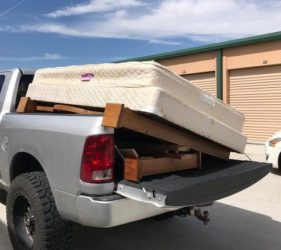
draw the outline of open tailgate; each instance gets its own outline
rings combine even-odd
[[[203,161],[201,170],[195,169],[160,175],[147,177],[142,178],[139,182],[133,182],[125,180],[121,180],[118,184],[117,193],[128,198],[139,201],[153,204],[159,207],[165,207],[180,206],[184,207],[193,206],[209,203],[228,196],[240,191],[250,186],[261,179],[271,171],[271,164],[251,161],[208,159],[210,160]]]

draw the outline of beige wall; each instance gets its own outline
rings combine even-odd
[[[178,74],[187,79],[202,89],[206,91],[211,95],[216,96],[216,80],[215,76],[216,64],[216,52],[210,52],[204,53],[195,54],[179,57],[160,60],[158,62],[167,67],[172,71]]]
[[[166,66],[172,71],[180,75],[192,74],[215,71],[216,65],[216,52],[208,52],[206,53],[194,54],[186,56],[160,60],[158,62]]]
[[[274,42],[269,42],[252,45],[245,46],[226,49],[223,52],[224,56],[225,56],[227,61],[226,65],[228,70],[241,68],[258,67],[262,66],[271,65],[281,64],[281,41],[272,41]]]
[[[266,66],[281,65],[281,41],[271,41],[273,42],[268,42],[252,45],[231,48],[223,50],[223,100],[229,104],[229,71],[236,69],[248,68],[261,67]]]
[[[281,65],[281,41],[273,41],[269,42],[265,42],[257,44],[242,46],[225,49],[223,51],[223,100],[227,103],[229,103],[229,72],[234,69],[249,68],[267,66],[277,65]],[[187,79],[189,74],[195,74],[200,73],[211,72],[216,71],[216,51],[194,54],[172,58],[159,60],[158,62],[166,66],[172,71],[180,75],[185,75]]]

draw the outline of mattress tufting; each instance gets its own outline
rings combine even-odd
[[[155,62],[128,62],[115,64],[114,63],[76,66],[43,69],[36,71],[33,82],[29,86],[27,94],[31,99],[50,102],[100,107],[104,107],[106,103],[122,103],[126,106],[134,110],[152,113],[157,115],[167,120],[239,152],[243,152],[246,144],[246,137],[242,135],[242,131],[244,120],[244,116],[236,110],[211,96],[188,81],[171,72],[163,66]]]

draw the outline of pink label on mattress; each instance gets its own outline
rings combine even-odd
[[[81,80],[84,81],[90,81],[94,76],[94,74],[90,73],[85,73],[81,75]]]

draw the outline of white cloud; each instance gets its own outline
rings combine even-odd
[[[91,13],[95,13],[113,11],[119,9],[129,8],[142,6],[143,4],[141,1],[137,0],[120,0],[122,1],[114,0],[91,0],[87,2],[82,4],[79,4],[61,9],[55,11],[48,14],[47,15],[48,17],[55,18],[66,16],[81,15]]]
[[[55,53],[45,53],[43,57],[43,59],[48,60],[59,60],[67,58],[59,54]]]
[[[77,16],[71,20],[71,23],[62,20],[58,21],[51,21],[47,20],[41,23],[33,25],[24,25],[17,28],[17,32],[34,32],[52,33],[70,36],[96,38],[107,38],[130,39],[144,40],[154,43],[178,44],[178,40],[186,38],[198,41],[210,42],[242,37],[259,34],[267,33],[281,30],[281,2],[276,0],[270,0],[265,2],[258,0],[215,0],[168,0],[147,2],[138,0],[126,0],[122,1],[106,0],[93,0],[86,3],[70,7],[50,13],[48,17],[56,17],[96,12],[101,12],[96,15]],[[133,11],[128,7],[134,7]]]
[[[0,56],[0,61],[36,61],[53,60],[60,60],[65,59],[67,58],[59,54],[53,53],[45,53],[44,55],[40,56],[21,57],[12,57]]]

